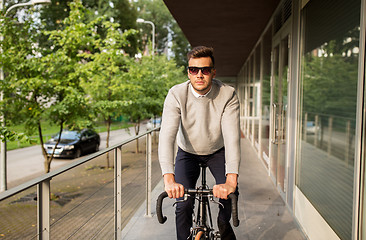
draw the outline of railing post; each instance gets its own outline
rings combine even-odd
[[[122,198],[121,194],[122,186],[122,147],[116,147],[114,151],[114,230],[115,234],[114,235],[114,239],[119,240],[123,239],[122,238]]]
[[[345,150],[345,161],[347,168],[349,165],[349,160],[350,144],[350,136],[351,132],[350,127],[351,129],[351,124],[350,120],[348,120],[346,126],[346,133]]]
[[[318,131],[319,127],[319,115],[315,115],[315,126],[314,141],[314,146],[318,147],[318,139],[319,129]]]
[[[46,179],[48,180],[43,181],[37,185],[37,210],[38,212],[37,217],[37,221],[38,229],[37,227],[38,239],[41,240],[46,240],[50,239],[50,179]]]
[[[305,113],[304,119],[303,130],[303,139],[306,143],[307,139],[307,125],[308,117],[308,113]]]
[[[145,216],[150,217],[152,217],[151,210],[151,190],[152,182],[151,184],[152,178],[152,169],[151,171],[152,165],[152,137],[151,132],[147,134],[146,139],[146,211]]]
[[[332,140],[333,124],[333,117],[329,117],[328,122],[328,146],[327,153],[328,151],[328,156],[331,156],[332,146]]]

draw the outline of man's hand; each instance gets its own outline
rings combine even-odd
[[[227,199],[229,194],[235,192],[237,185],[237,174],[227,174],[226,183],[224,184],[215,185],[213,188],[213,195],[218,198],[225,199]]]
[[[184,189],[183,185],[180,184],[175,182],[175,179],[174,174],[165,174],[164,176],[164,180],[165,190],[167,193],[169,198],[179,198],[184,196]]]

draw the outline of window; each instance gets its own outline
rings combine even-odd
[[[303,51],[301,61],[301,124],[299,146],[298,172],[296,183],[298,187],[341,239],[352,239],[353,187],[353,173],[355,149],[355,136],[358,70],[358,52],[360,25],[360,0],[343,1],[339,0],[311,0],[305,7],[303,13],[304,28],[303,37]]]

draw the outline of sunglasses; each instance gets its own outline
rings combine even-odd
[[[214,68],[212,67],[188,67],[188,69],[189,73],[193,75],[197,75],[199,72],[200,69],[202,73],[202,74],[207,75],[209,75],[210,74],[212,69]]]

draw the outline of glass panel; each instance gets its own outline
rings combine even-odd
[[[272,151],[270,155],[271,163],[271,172],[274,177],[278,176],[277,175],[278,153],[278,137],[280,129],[279,130],[280,117],[281,119],[280,111],[280,107],[278,103],[279,95],[279,76],[278,72],[279,68],[279,46],[276,46],[273,50],[273,62],[272,85],[272,123],[271,128],[272,132],[271,141],[272,145],[271,146],[271,151]]]
[[[248,102],[249,100],[249,116],[252,117],[253,115],[253,87],[252,85],[253,69],[252,65],[253,67],[252,60],[253,62],[253,57],[250,57],[248,67],[248,83],[249,97]],[[252,122],[252,118],[248,119],[248,126],[250,139],[252,139],[253,135]]]
[[[37,231],[37,187],[33,187],[29,189],[15,195],[14,196],[0,202],[0,211],[1,215],[0,220],[0,238],[5,239],[37,239],[38,236]]]
[[[254,62],[255,60],[254,67],[254,118],[254,138],[255,142],[259,143],[259,135],[258,137],[259,131],[259,120],[258,116],[259,112],[259,108],[260,86],[260,47],[257,47],[255,51],[255,55]]]
[[[288,37],[284,37],[286,38],[281,41],[281,54],[280,71],[281,75],[279,77],[280,84],[279,92],[280,90],[278,102],[280,110],[279,128],[278,145],[279,149],[278,156],[279,156],[278,161],[277,182],[280,186],[284,192],[285,167],[286,167],[286,135],[287,129],[286,131],[287,121],[287,105],[288,107],[287,98],[288,73],[289,69],[288,58],[289,53],[288,48]]]
[[[109,151],[109,161],[104,154],[86,163],[53,178],[51,182],[51,223],[50,239],[114,239],[114,158],[114,151]],[[146,157],[145,152],[140,150],[146,149],[146,138],[144,137],[139,139],[139,146],[140,152],[136,154],[136,141],[127,144],[122,147],[122,191],[121,195],[122,203],[122,229],[126,226],[134,215],[140,206],[144,203],[146,194],[145,186],[146,178]],[[157,151],[157,144],[152,144],[152,176],[151,183],[153,189],[159,182],[161,178],[161,174],[153,174],[160,172],[159,167]],[[157,133],[151,137],[153,142],[157,142]],[[16,238],[19,239],[32,239],[30,238]],[[153,237],[150,239],[157,239]]]
[[[241,85],[239,89],[240,99],[240,105],[241,103],[240,107],[241,105],[240,111],[240,115],[241,117],[245,116],[244,113],[245,107],[244,109],[245,103],[245,93],[244,95],[245,89],[243,85],[242,86]]]
[[[244,111],[244,116],[247,117],[247,113],[248,109],[247,104],[248,106],[247,91],[247,65],[244,65],[244,72],[243,70],[244,82],[243,90],[244,96],[244,108],[243,113]],[[248,131],[247,130],[247,118],[244,118],[243,120],[244,132],[247,136]]]
[[[262,113],[261,130],[262,128],[261,135],[261,141],[262,157],[264,162],[268,164],[269,154],[269,147],[270,125],[270,95],[271,91],[270,87],[271,69],[271,50],[272,38],[271,29],[266,32],[263,38],[262,46],[263,50],[263,73],[262,86],[261,84],[262,90]]]
[[[354,170],[356,109],[357,99],[358,49],[359,42],[360,0],[343,1],[339,0],[311,0],[304,9],[304,17],[305,25],[303,41],[304,47],[301,65],[301,137],[299,143],[300,150],[296,183],[303,193],[341,239],[352,239],[353,185],[353,174]]]

